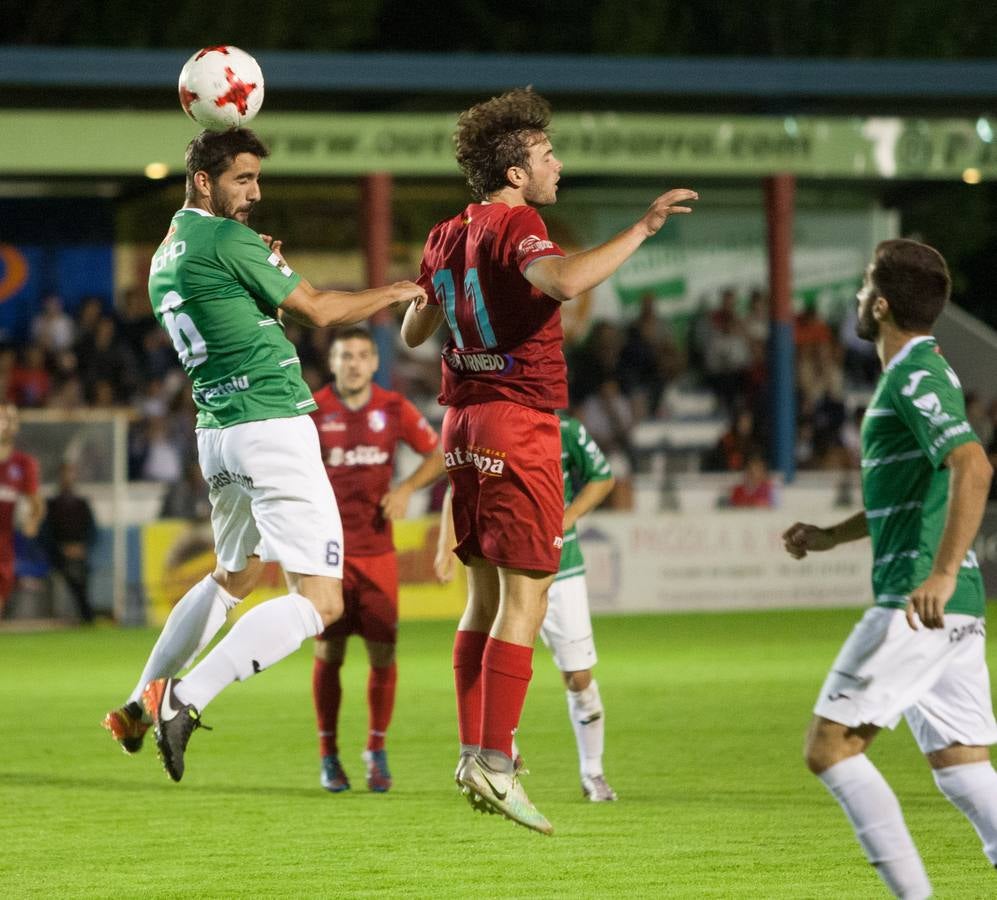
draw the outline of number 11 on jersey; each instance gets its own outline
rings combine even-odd
[[[433,285],[439,302],[458,349],[465,349],[465,339],[458,323],[458,310],[465,313],[469,310],[478,334],[476,343],[480,348],[489,349],[496,347],[497,341],[488,314],[483,293],[476,268],[469,268],[465,274],[462,293],[458,298],[455,280],[451,269],[440,269],[433,275]]]

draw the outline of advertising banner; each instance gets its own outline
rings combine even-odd
[[[700,513],[664,514],[650,517],[627,514],[593,513],[582,522],[580,536],[585,557],[590,601],[593,612],[655,612],[850,606],[862,606],[872,603],[870,580],[871,557],[869,541],[852,542],[828,553],[812,555],[801,561],[790,558],[783,548],[781,534],[792,521],[779,511],[727,511]]]
[[[210,524],[175,520],[161,520],[142,527],[141,549],[143,586],[148,605],[149,624],[162,625],[170,611],[189,588],[213,571],[215,562]],[[395,523],[394,533],[399,565],[400,595],[400,615],[402,619],[452,619],[455,623],[463,609],[466,596],[466,584],[460,566],[453,582],[444,586],[437,583],[432,570],[438,532],[438,518],[428,517]],[[257,604],[288,592],[278,564],[268,563],[256,591],[234,609],[229,620],[233,620]]]

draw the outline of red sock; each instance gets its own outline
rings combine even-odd
[[[511,757],[514,732],[518,725],[532,673],[533,648],[488,638],[482,660],[482,718],[481,749],[497,750]]]
[[[315,657],[312,681],[314,703],[317,719],[321,755],[338,755],[337,735],[339,710],[342,696],[340,677],[341,662],[331,663]]]
[[[397,675],[397,665],[393,662],[389,666],[380,668],[370,667],[367,686],[367,694],[369,714],[369,727],[367,749],[372,751],[384,749],[386,732],[391,720],[394,704]]]
[[[480,744],[481,720],[481,682],[482,658],[488,635],[482,632],[458,630],[455,637],[453,652],[453,663],[457,705],[458,733],[460,744],[475,745]]]

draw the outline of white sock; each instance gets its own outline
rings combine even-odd
[[[138,701],[146,685],[154,679],[174,676],[193,661],[224,624],[227,614],[239,601],[220,586],[209,574],[190,589],[173,608],[150,655],[137,685],[129,697],[127,702]]]
[[[575,734],[578,751],[581,775],[593,776],[603,775],[602,755],[604,751],[605,717],[597,682],[593,679],[587,688],[577,692],[567,690],[567,697],[570,720]]]
[[[883,777],[863,753],[837,763],[818,776],[843,808],[869,861],[895,896],[909,900],[920,900],[931,896],[931,886],[920,857],[905,824],[897,798]]]
[[[265,602],[250,610],[238,620],[229,632],[178,685],[175,694],[182,703],[192,704],[199,712],[219,693],[234,681],[243,681],[289,655],[299,648],[305,639],[316,636],[324,630],[323,622],[313,604],[300,594],[292,593]]]
[[[982,842],[985,855],[992,864],[997,866],[997,775],[989,760],[932,770],[936,785],[952,804],[958,808],[971,822]]]

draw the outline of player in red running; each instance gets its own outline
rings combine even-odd
[[[452,487],[457,556],[468,566],[468,604],[458,626],[453,653],[461,756],[454,778],[474,809],[497,812],[534,830],[551,834],[552,826],[527,797],[514,771],[511,746],[532,674],[533,646],[545,614],[547,590],[560,564],[563,516],[560,425],[554,411],[567,405],[566,369],[562,349],[560,305],[604,281],[674,214],[692,211],[684,202],[698,198],[694,190],[676,189],[659,196],[634,224],[600,246],[568,256],[551,240],[536,207],[555,203],[561,167],[547,136],[550,105],[531,89],[516,89],[465,110],[458,119],[455,155],[477,200],[456,216],[433,227],[425,246],[419,283],[430,295],[430,307],[407,310],[401,333],[409,347],[423,343],[444,320],[450,332],[443,349],[441,404],[448,406],[443,427],[444,458]]]
[[[396,678],[395,650],[398,620],[398,568],[392,537],[392,520],[404,518],[412,493],[438,479],[443,473],[443,458],[438,436],[420,412],[401,395],[372,383],[379,361],[376,345],[366,329],[354,327],[338,331],[329,351],[329,366],[335,381],[314,394],[318,409],[311,413],[317,427],[326,470],[339,506],[346,539],[343,582],[344,615],[316,639],[313,675],[313,694],[319,729],[322,787],[335,793],[351,788],[338,756],[337,725],[342,692],[340,674],[349,634],[363,636],[370,664],[367,688],[369,728],[364,757],[368,789],[384,793],[392,787],[385,749],[385,735],[393,712]],[[402,440],[424,458],[414,471],[392,488],[391,484],[396,446]]]
[[[0,404],[0,614],[15,586],[15,560],[14,545],[15,513],[18,502],[23,496],[28,502],[27,515],[20,527],[21,532],[30,539],[37,535],[44,513],[44,503],[39,492],[39,467],[35,458],[14,446],[19,427],[19,414],[15,404]]]

